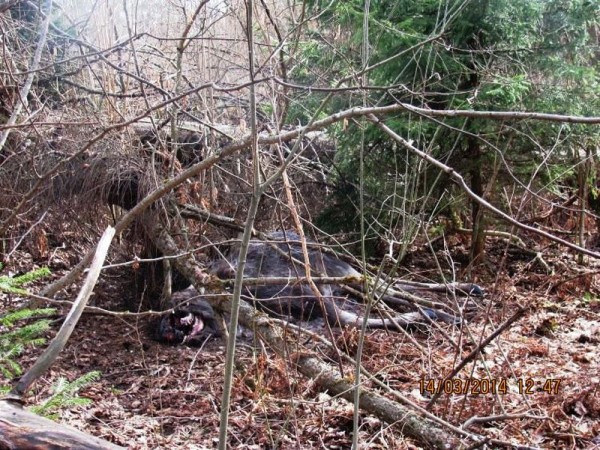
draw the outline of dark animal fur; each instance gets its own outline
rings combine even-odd
[[[305,276],[304,265],[299,236],[293,231],[271,233],[267,242],[255,240],[251,241],[248,251],[244,273],[245,278],[290,278],[287,284],[269,284],[245,286],[243,293],[244,300],[254,302],[256,306],[273,316],[290,320],[300,320],[307,321],[323,317],[333,326],[358,325],[362,322],[361,312],[364,307],[357,299],[348,296],[347,292],[340,286],[331,284],[318,284],[322,302],[318,300],[308,284],[294,281]],[[312,245],[308,250],[311,272],[314,277],[354,277],[358,278],[362,275],[348,264],[334,256],[320,251]],[[204,333],[210,332],[213,321],[212,309],[192,286],[183,292],[187,299],[174,315],[191,313],[196,314],[209,325]],[[369,318],[367,324],[369,328],[386,328],[390,329],[405,328],[428,321],[421,313],[397,314],[393,319]],[[159,339],[170,342],[183,340],[190,332],[190,327],[180,327],[180,322],[172,315],[163,319],[159,332]],[[238,266],[238,247],[230,248],[228,259],[215,262],[211,267],[211,272],[220,278],[227,279],[233,278]],[[426,309],[421,311],[431,319],[456,323],[457,319],[453,316],[443,312]],[[399,287],[404,290],[409,291],[439,289],[438,285],[415,284]],[[473,295],[481,294],[481,288],[475,285],[459,285]],[[401,299],[384,296],[383,300],[390,300],[390,304],[405,306],[409,303]],[[352,285],[353,288],[360,291],[360,285]],[[194,307],[201,312],[194,313]],[[172,330],[178,326],[181,330]]]

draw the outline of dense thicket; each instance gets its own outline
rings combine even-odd
[[[598,3],[593,1],[482,1],[396,1],[372,2],[369,12],[369,33],[368,83],[372,88],[364,93],[368,105],[385,105],[400,102],[427,109],[443,110],[466,109],[478,111],[539,111],[578,115],[592,115],[600,109],[597,66],[599,55]],[[506,189],[525,201],[518,207],[518,216],[529,217],[543,205],[537,194],[566,199],[585,186],[586,192],[595,191],[595,170],[585,162],[594,157],[600,137],[596,126],[457,118],[427,119],[414,114],[398,114],[386,120],[391,127],[438,159],[447,163],[469,179],[473,191],[500,206],[507,207]],[[320,223],[331,231],[358,230],[359,148],[365,142],[365,194],[369,212],[368,227],[372,233],[405,233],[407,217],[417,214],[430,219],[440,212],[453,218],[455,226],[472,228],[472,256],[482,255],[486,218],[477,203],[472,203],[467,215],[465,201],[448,180],[413,155],[398,147],[374,125],[351,122],[335,129],[341,145],[335,157],[336,179],[335,206],[331,206],[320,216]],[[336,2],[319,17],[320,28],[306,45],[306,63],[297,80],[306,84],[320,84],[323,79],[340,79],[361,69],[364,1]],[[363,96],[341,93],[330,105],[331,110],[363,104]],[[326,2],[315,2],[314,8],[324,7]],[[339,220],[343,216],[354,220]]]

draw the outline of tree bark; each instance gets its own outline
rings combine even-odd
[[[388,423],[400,425],[403,434],[417,440],[421,443],[435,448],[446,449],[459,448],[459,440],[447,433],[430,420],[414,412],[383,396],[370,392],[363,387],[360,392],[359,403],[360,408],[378,417]],[[355,384],[339,377],[336,371],[316,357],[299,354],[296,360],[297,367],[300,372],[314,380],[324,390],[333,395],[339,396],[352,403],[354,399]]]
[[[62,425],[23,409],[19,402],[6,398],[0,400],[0,450],[19,449],[44,450],[68,450],[72,449],[85,450],[117,450],[125,448],[111,443],[103,439],[97,438],[66,425]]]
[[[478,202],[472,200],[472,237],[470,255],[471,264],[480,262],[484,256],[485,246],[485,231],[484,210]],[[467,139],[468,147],[467,153],[472,164],[470,168],[471,188],[474,194],[482,198],[484,193],[481,169],[481,152],[478,141],[473,137],[469,136]]]

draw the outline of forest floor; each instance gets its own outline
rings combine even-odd
[[[530,254],[511,248],[505,253],[489,240],[487,262],[473,272],[475,280],[487,289],[478,311],[463,329],[444,324],[440,330],[410,334],[369,331],[362,364],[377,379],[419,406],[426,407],[432,396],[426,389],[435,385],[477,345],[521,306],[528,308],[524,316],[484,350],[485,362],[470,363],[455,377],[462,394],[442,394],[430,410],[440,418],[458,426],[475,416],[467,430],[512,443],[537,448],[600,448],[600,288],[597,277],[600,262],[589,261],[581,266],[571,254],[557,249],[545,251],[543,263]],[[222,339],[213,339],[200,348],[161,345],[151,339],[151,322],[146,318],[134,319],[85,314],[59,360],[37,384],[27,402],[35,405],[49,396],[52,385],[60,376],[72,380],[92,370],[101,370],[102,378],[84,389],[80,396],[93,400],[89,406],[60,410],[58,420],[131,449],[192,449],[215,448],[217,442],[226,345]],[[243,449],[350,448],[353,405],[321,392],[270,350],[247,339],[239,341],[229,424],[229,447]],[[363,414],[360,423],[361,449],[420,448],[415,442],[403,437],[398,427],[384,423],[374,416]],[[104,275],[93,296],[94,305],[122,311],[127,297],[132,295],[130,270],[110,270]],[[415,280],[435,274],[436,263],[430,254],[415,252],[408,256],[403,271]],[[354,356],[358,336],[355,330],[334,330],[338,348]],[[302,336],[302,343],[308,351],[318,352],[334,366],[339,367],[335,352]],[[468,254],[459,239],[446,252],[457,260]],[[42,349],[28,349],[20,362],[27,369]],[[344,364],[344,376],[351,376],[351,367]],[[480,381],[477,385],[464,382],[469,377]],[[59,328],[58,322],[48,336],[49,340]],[[365,381],[366,388],[377,389],[371,381]]]

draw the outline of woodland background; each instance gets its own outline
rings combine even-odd
[[[596,0],[348,0],[42,1],[0,0],[0,270],[2,384],[8,389],[32,364],[55,335],[79,290],[102,231],[111,224],[117,231],[88,307],[57,360],[21,397],[27,406],[85,432],[128,448],[347,448],[418,448],[478,445],[482,448],[600,448],[600,308],[598,278],[600,250],[599,152],[600,148],[600,3]],[[378,331],[308,329],[292,340],[239,341],[234,360],[226,358],[226,340],[214,340],[199,348],[164,346],[151,339],[162,284],[146,284],[148,267],[178,268],[200,285],[217,243],[252,233],[300,227],[309,238],[326,244],[366,273],[424,282],[474,282],[485,287],[486,297],[474,300],[460,327],[444,325],[407,334]],[[507,393],[423,393],[423,382],[446,379],[506,380]],[[359,381],[363,390],[379,395],[428,425],[422,429],[404,422],[408,417],[352,404],[352,388]],[[240,321],[251,328],[253,316],[241,307]],[[334,388],[349,385],[350,402]],[[320,376],[329,369],[333,382],[328,386]],[[316,359],[323,363],[306,377]]]

